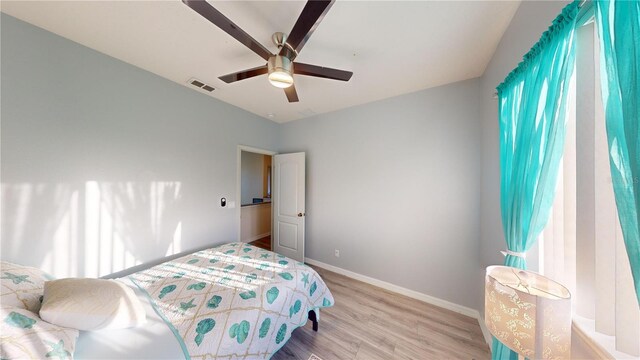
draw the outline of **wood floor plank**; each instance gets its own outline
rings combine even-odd
[[[374,347],[380,352],[391,355],[393,353],[395,346],[395,339],[392,338],[383,333],[372,331],[369,320],[358,323],[349,323],[341,321],[339,317],[338,318],[334,317],[334,313],[328,312],[323,315],[323,319],[329,319],[326,321],[334,321],[341,324],[345,327],[345,331],[349,332],[359,340],[359,346],[366,345]]]
[[[380,349],[376,347],[365,342],[363,342],[360,346],[354,360],[387,360],[393,358],[393,350],[391,353],[380,351]],[[394,346],[395,349],[395,343]]]
[[[318,332],[314,332],[309,324],[294,331],[291,338],[283,348],[273,356],[273,360],[307,360],[313,353],[325,360],[381,360],[400,359],[404,360],[453,359],[490,359],[490,354],[479,325],[476,319],[352,279],[324,269],[313,267],[322,277],[334,296],[336,302],[332,308],[321,309],[320,327]]]
[[[271,251],[271,236],[269,235],[267,236],[249,243],[251,245]]]

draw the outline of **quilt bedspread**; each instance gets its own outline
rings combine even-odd
[[[191,254],[156,266],[129,276],[132,281],[149,296],[154,308],[172,330],[180,343],[187,359],[268,359],[286,343],[294,329],[306,323],[308,311],[333,305],[334,300],[328,288],[318,274],[311,268],[304,264],[275,253],[242,243],[231,243]]]

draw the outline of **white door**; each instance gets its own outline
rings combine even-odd
[[[305,219],[305,153],[278,154],[273,157],[274,168],[272,206],[273,204],[273,250],[278,253],[304,263]]]

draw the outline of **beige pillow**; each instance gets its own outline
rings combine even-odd
[[[0,303],[3,308],[8,307],[15,307],[28,310],[37,313],[40,307],[40,299],[43,294],[44,281],[52,279],[46,273],[39,269],[31,267],[19,265],[4,261],[0,261]]]
[[[47,281],[44,286],[44,297],[40,313],[42,319],[53,324],[83,330],[118,329],[133,327],[143,324],[146,320],[145,310],[133,290],[124,284],[116,280],[69,278],[51,281]]]
[[[39,318],[36,314],[24,309],[4,307],[0,309],[0,358],[5,359],[72,359],[75,348],[76,340],[79,334],[78,330],[66,328],[48,323]]]

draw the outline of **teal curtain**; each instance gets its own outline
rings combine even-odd
[[[600,41],[602,92],[606,121],[611,173],[617,208],[628,256],[630,261],[638,302],[640,303],[640,134],[640,1],[595,1],[595,13]]]
[[[525,55],[523,60],[498,88],[499,106],[501,181],[501,212],[503,229],[508,251],[512,253],[525,253],[535,242],[548,220],[554,197],[560,160],[563,152],[570,79],[575,69],[575,42],[574,35],[576,18],[579,10],[577,1],[566,6],[537,44]],[[494,338],[492,352],[492,359],[517,359],[517,354]],[[506,254],[505,265],[523,269],[527,269],[524,257]]]

